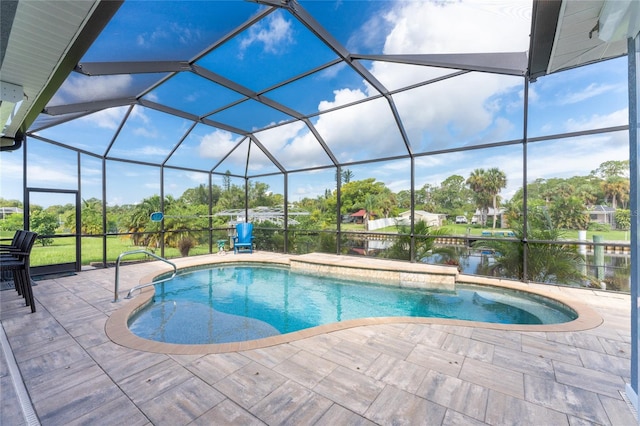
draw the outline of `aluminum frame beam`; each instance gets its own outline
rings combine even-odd
[[[527,56],[526,52],[498,52],[496,53],[478,53],[456,54],[422,54],[408,55],[404,54],[382,55],[351,54],[351,58],[355,59],[388,62],[427,66],[452,69],[474,71],[516,76],[525,76],[527,69]]]
[[[157,73],[191,71],[191,64],[187,61],[130,61],[128,62],[89,62],[79,63],[73,70],[77,72],[89,76],[102,76],[109,75],[132,74]]]

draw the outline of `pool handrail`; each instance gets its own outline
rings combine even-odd
[[[172,266],[173,267],[173,271],[172,275],[168,278],[161,280],[135,286],[129,290],[128,295],[124,298],[130,299],[133,292],[134,291],[142,288],[169,280],[175,277],[177,273],[177,268],[175,264],[171,262],[166,259],[146,250],[140,249],[141,250],[136,250],[124,252],[119,255],[116,262],[115,280],[114,289],[114,303],[118,301],[119,281],[119,268],[121,259],[126,255],[142,253],[151,256]]]

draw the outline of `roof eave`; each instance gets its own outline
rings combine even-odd
[[[528,70],[528,75],[531,80],[546,75],[551,58],[562,2],[561,0],[537,0],[533,2],[532,15],[532,22],[529,53]]]

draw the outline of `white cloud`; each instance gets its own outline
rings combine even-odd
[[[420,157],[416,158],[416,189],[420,188],[426,184],[435,185],[440,185],[444,180],[453,175],[459,175],[467,179],[472,171],[479,168],[487,169],[497,167],[506,173],[507,179],[507,185],[500,193],[504,200],[511,198],[518,189],[522,187],[522,150],[520,144],[515,146],[496,148],[487,150],[456,152],[438,155]]]
[[[560,105],[575,104],[597,96],[615,91],[624,90],[622,85],[605,84],[591,83],[580,91],[571,93],[566,93],[558,96],[559,102]]]
[[[281,12],[274,12],[258,24],[252,26],[249,30],[248,34],[241,40],[239,56],[243,55],[246,49],[255,44],[261,44],[265,52],[277,54],[285,50],[288,45],[294,43],[291,26],[291,21],[286,20]]]
[[[83,117],[78,120],[87,122],[101,128],[116,130],[122,121],[128,107],[118,107],[114,108],[111,108],[99,111],[93,114]]]
[[[508,1],[485,1],[399,2],[397,7],[386,14],[385,18],[393,28],[386,38],[384,54],[415,53],[451,53],[524,51],[528,49],[529,40],[531,1],[512,0]]]
[[[165,175],[165,195],[170,195],[176,198],[180,197],[188,189],[203,184],[208,184],[208,174],[202,173],[178,170],[169,170]]]
[[[389,104],[386,99],[382,98],[356,105],[348,108],[326,113],[320,116],[315,125],[319,133],[323,137],[338,159],[343,162],[347,162],[357,159],[366,159],[407,153],[397,125],[393,118]],[[337,97],[345,92],[337,92]]]
[[[136,38],[136,44],[139,46],[145,46],[146,42],[145,34],[139,34]]]
[[[348,44],[379,49],[382,44],[384,54],[449,53],[495,51],[523,51],[528,48],[529,16],[532,1],[416,1],[398,2],[393,11],[368,21],[359,34],[353,34]],[[427,139],[444,147],[450,147],[464,138],[481,137],[495,142],[513,130],[514,124],[499,115],[506,105],[504,94],[523,97],[522,79],[478,73],[473,73],[393,96],[412,145],[416,148]],[[382,99],[318,116],[315,126],[341,161],[398,154],[402,149],[402,143],[387,100]],[[621,134],[564,140],[552,149],[548,149],[550,143],[530,144],[529,179],[587,173],[607,159],[628,159],[628,146]],[[515,149],[472,151],[416,158],[416,188],[426,183],[437,184],[455,173],[467,177],[473,169],[498,166],[507,173],[509,187],[502,192],[506,199],[522,184],[522,150]],[[319,143],[302,122],[274,128],[257,134],[259,139],[285,167],[290,169],[328,165],[330,161]],[[279,12],[274,12],[247,33],[241,43],[242,52],[254,46],[271,53],[280,53],[294,42],[291,23]],[[393,89],[442,74],[442,69],[376,62],[372,64],[372,73],[389,88]],[[126,80],[130,76],[109,76],[101,79],[98,87],[88,85],[85,77],[70,78],[61,92],[68,99],[93,97],[98,98],[126,91],[131,82]],[[203,137],[197,148],[199,157],[221,160],[243,137],[217,129]],[[628,111],[624,109],[610,114],[567,119],[564,125],[566,132],[626,124]],[[404,161],[370,164],[379,178],[395,191],[409,188],[409,171]],[[334,91],[333,96],[318,103],[319,112],[376,94],[366,84],[360,90],[345,86]],[[580,91],[562,97],[562,104],[571,104],[621,88],[613,85],[593,84]],[[115,129],[124,110],[112,109],[83,118],[100,127]],[[294,192],[306,196],[321,194],[329,185],[332,189],[335,182],[309,174],[311,181],[296,188]],[[143,45],[178,32],[183,42],[197,35],[169,26],[139,37]],[[244,170],[246,159],[246,143],[224,161]],[[129,119],[148,124],[149,120],[142,107],[137,106]],[[252,171],[272,165],[264,155],[252,158]],[[139,150],[141,155],[166,155],[168,151],[149,146]],[[539,98],[537,88],[543,93],[543,86],[529,85],[529,101],[534,102]],[[152,138],[157,134],[154,130],[142,126],[137,131]],[[322,73],[332,78],[340,67],[332,67]],[[195,173],[191,179],[200,184],[203,175]],[[558,161],[558,151],[562,152],[562,161]],[[154,100],[154,93],[147,98]]]
[[[125,201],[123,197],[117,195],[112,197],[107,201],[107,205],[110,206],[116,206],[125,204]]]
[[[102,176],[102,170],[99,166],[97,167],[93,167],[87,166],[87,162],[83,162],[82,172],[83,182],[86,177],[97,178],[101,178]]]
[[[136,42],[139,47],[149,48],[158,46],[161,43],[167,40],[176,41],[183,45],[188,45],[195,42],[201,38],[201,32],[199,29],[188,26],[183,26],[175,22],[169,22],[160,27],[157,27],[154,31],[138,34],[136,38]]]
[[[324,195],[326,189],[332,191],[336,188],[335,174],[336,170],[333,168],[326,168],[328,169],[314,170],[298,173],[294,173],[290,175],[288,185],[290,201],[298,201],[304,198],[314,198],[319,195]]]
[[[564,178],[587,175],[605,161],[612,160],[627,160],[629,155],[628,136],[624,131],[606,134],[585,136],[545,142],[529,143],[527,150],[527,178],[529,182],[539,179],[547,179],[555,177]],[[478,151],[467,151],[420,157],[416,158],[416,188],[420,188],[425,184],[438,185],[448,177],[457,174],[466,179],[474,169],[498,167],[507,174],[507,187],[502,190],[500,195],[506,200],[510,199],[523,184],[522,163],[523,159],[521,144]]]
[[[144,188],[149,189],[156,193],[158,193],[160,189],[160,183],[158,182],[148,182],[143,185]]]
[[[140,127],[136,127],[138,128],[133,129],[132,133],[137,136],[138,136],[151,139],[155,138],[159,135],[158,134],[157,130],[150,128]]]
[[[534,85],[529,85],[528,92],[528,99],[529,103],[534,103],[538,102],[540,98],[539,94]],[[524,89],[520,91],[519,92],[519,97],[524,103]]]
[[[531,1],[484,1],[480,2],[402,2],[392,11],[386,14],[385,18],[393,27],[386,39],[384,54],[440,53],[464,53],[525,51],[528,47],[529,18]],[[522,88],[522,79],[479,73],[474,73],[448,80],[395,96],[404,125],[413,145],[418,147],[428,129],[430,137],[440,143],[429,148],[445,147],[453,139],[458,140],[471,137],[481,133],[495,123],[490,136],[499,139],[511,128],[503,121],[496,121],[496,116],[500,111],[495,96],[509,92],[513,88]],[[425,80],[425,70],[418,67],[409,67],[401,72],[385,63],[374,63],[372,72],[389,85],[397,87],[419,78]],[[435,70],[434,75],[442,74],[442,70]]]
[[[135,135],[143,138],[152,139],[158,138],[159,134],[158,129],[153,126],[151,118],[147,115],[144,107],[139,106],[135,106],[132,111],[128,119],[127,125],[131,126],[132,128],[131,132]]]
[[[142,106],[136,105],[133,109],[130,115],[129,119],[132,119],[141,121],[141,122],[146,124],[150,123],[150,119],[146,113],[146,109]]]
[[[73,74],[67,78],[50,103],[50,105],[58,105],[68,103],[88,102],[96,100],[111,99],[130,95],[129,89],[133,81],[132,75],[114,75],[86,77],[87,76]]]
[[[154,102],[159,102],[160,100],[159,96],[158,96],[157,92],[153,91],[148,93],[144,96],[144,99]]]
[[[148,47],[153,46],[153,44],[159,40],[168,38],[169,34],[165,27],[161,27],[154,30],[155,31],[143,33],[138,35],[136,39],[138,46],[143,47]]]
[[[456,142],[459,147],[463,141],[476,137],[490,128],[497,118],[500,111],[496,111],[491,101],[494,96],[499,95],[510,89],[509,84],[519,84],[515,80],[496,75],[475,73],[448,80],[399,94],[395,98],[407,132],[417,149],[425,149],[429,141],[428,147],[434,149],[450,147],[452,142]],[[494,132],[494,136],[499,138],[502,136]]]
[[[23,196],[22,190],[23,186],[22,177],[22,154],[20,150],[16,152],[3,152],[0,156],[0,186],[1,192],[0,197],[7,199],[14,199],[21,200]]]
[[[628,135],[623,132],[586,136],[555,141],[530,144],[528,150],[528,177],[529,183],[539,178],[546,179],[553,177],[567,178],[573,176],[583,176],[588,175],[590,171],[599,167],[603,162],[611,160],[627,160],[629,154],[628,149]]]
[[[385,54],[439,53],[525,51],[528,47],[530,1],[436,2],[413,2],[398,2],[394,9],[383,16],[384,23],[377,17],[366,23],[360,32],[369,33],[372,26],[376,26],[378,32],[389,28],[383,48]],[[498,98],[515,88],[521,90],[523,79],[479,73],[472,73],[393,96],[411,145],[419,152],[427,147],[423,145],[430,141],[429,148],[443,148],[452,142],[475,138],[502,140],[514,127],[506,120],[498,117],[502,109],[510,106]],[[383,99],[368,102],[319,116],[315,126],[339,159],[343,161],[406,153],[398,128],[387,101]],[[371,72],[388,88],[396,88],[444,74],[442,70],[414,66],[400,67],[396,64],[377,62],[372,65]],[[378,94],[364,82],[366,91],[347,88],[335,90],[333,99],[327,99],[319,103],[318,110],[323,111]],[[367,44],[366,38],[355,35],[353,39]],[[450,22],[456,22],[454,31]]]
[[[218,161],[222,160],[225,155],[235,148],[242,138],[242,137],[227,131],[218,129],[203,136],[197,148],[198,156],[202,158],[209,158],[215,160],[214,164]],[[232,165],[243,171],[245,170],[247,150],[241,146],[234,150],[225,160],[227,167]]]
[[[341,71],[348,66],[343,62],[337,64],[324,69],[316,74],[319,79],[323,79],[330,80],[334,79]]]
[[[280,126],[264,131],[256,133],[257,138],[274,156],[285,168],[300,168],[318,166],[331,164],[330,160],[313,134],[310,133],[306,125],[301,122],[296,122],[289,124]]]
[[[136,157],[139,155],[143,157],[150,156],[162,156],[164,157],[168,155],[170,151],[168,149],[164,149],[160,147],[152,145],[148,145],[139,148],[135,150]]]
[[[570,118],[564,123],[565,131],[569,132],[573,132],[593,129],[619,126],[628,124],[629,117],[628,109],[626,108],[605,115],[595,114],[589,117],[577,118]]]
[[[182,26],[176,23],[171,23],[170,27],[172,34],[178,35],[178,39],[182,45],[188,45],[201,38],[200,30],[191,26]]]
[[[202,137],[199,147],[199,155],[206,158],[220,159],[222,154],[223,155],[235,147],[241,138],[229,132],[222,130],[216,130]]]
[[[381,14],[373,14],[363,25],[360,29],[352,34],[351,35],[347,43],[347,48],[352,51],[357,51],[361,52],[366,51],[379,51],[379,46],[383,44],[390,25]]]
[[[75,188],[77,185],[77,170],[74,164],[69,164],[59,160],[54,157],[48,158],[33,155],[31,158],[28,166],[29,186],[48,188],[50,187],[61,188]],[[3,169],[5,165],[3,161]]]
[[[415,162],[416,176],[416,189],[420,188],[426,184],[438,185],[447,178],[453,175],[460,175],[466,178],[473,169],[479,167],[477,161],[469,163],[470,157],[467,152],[456,152],[442,155],[424,156],[416,158]]]
[[[318,111],[324,111],[328,110],[337,106],[359,101],[360,100],[364,99],[368,96],[359,89],[349,89],[346,88],[342,89],[338,89],[333,91],[334,96],[334,100],[325,100],[320,102],[318,106]]]
[[[184,175],[188,180],[197,184],[207,184],[208,182],[208,175],[202,173],[190,172],[186,172]]]
[[[494,124],[489,132],[482,139],[487,142],[503,140],[505,135],[510,134],[512,130],[516,127],[512,122],[502,117],[496,117],[493,122]]]

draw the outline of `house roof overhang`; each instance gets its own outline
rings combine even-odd
[[[534,80],[541,76],[609,59],[626,55],[627,51],[627,38],[637,34],[640,17],[640,7],[637,2],[623,2],[612,0],[535,0],[533,4],[528,69],[529,79]]]
[[[0,4],[0,78],[2,85],[0,96],[0,107],[2,111],[0,125],[1,140],[0,149],[7,150],[19,145],[23,134],[53,96],[87,50],[122,4],[124,0],[92,1],[40,2],[4,0]],[[53,15],[58,19],[50,19]]]

